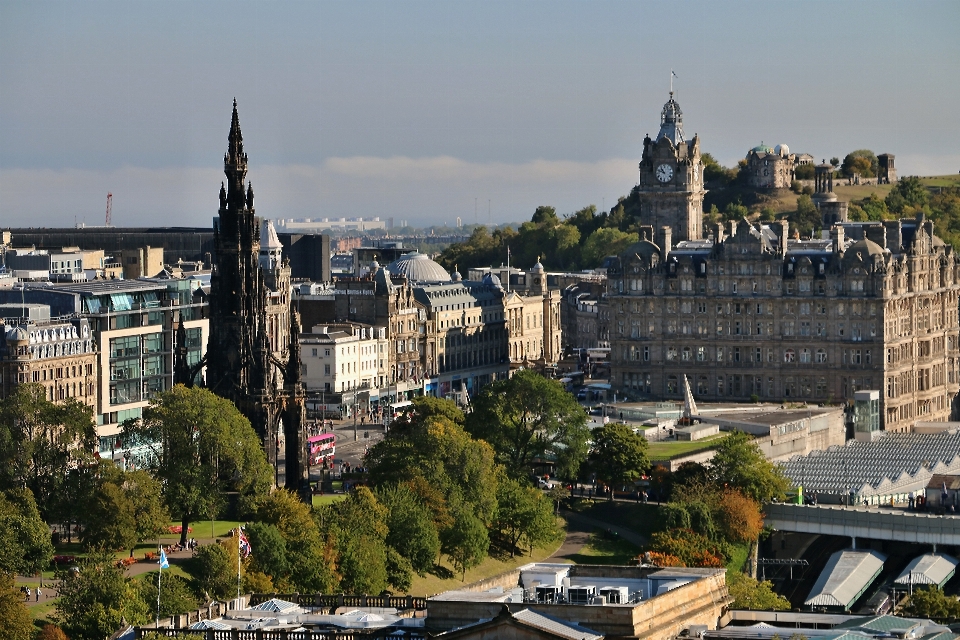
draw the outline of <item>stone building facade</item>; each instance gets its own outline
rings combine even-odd
[[[732,222],[727,234],[718,225],[711,238],[662,246],[653,241],[653,229],[644,226],[641,240],[619,256],[609,271],[607,300],[614,319],[611,328],[612,383],[622,394],[645,399],[682,399],[682,377],[688,376],[694,396],[707,400],[846,401],[860,389],[882,389],[882,417],[885,430],[907,430],[915,420],[950,420],[960,384],[957,308],[960,289],[960,261],[952,249],[933,234],[933,223],[920,216],[914,220],[833,225],[829,239],[792,240],[786,222],[768,226]]]
[[[933,234],[933,223],[923,218],[867,223],[846,223],[846,206],[832,192],[832,171],[817,166],[815,200],[828,231],[821,239],[791,240],[787,221],[759,226],[744,220],[713,228],[704,240],[695,205],[703,200],[698,182],[699,140],[682,145],[681,112],[671,96],[661,115],[661,130],[656,142],[645,140],[638,191],[642,201],[640,241],[607,262],[607,293],[601,300],[601,314],[608,309],[612,385],[617,392],[636,399],[682,399],[684,375],[688,378],[694,396],[705,400],[852,401],[857,390],[881,389],[882,419],[885,430],[905,431],[916,421],[948,420],[953,416],[960,383],[960,345],[958,341],[958,295],[960,291],[960,261],[952,248]],[[782,144],[778,156],[792,158]],[[677,209],[678,198],[688,205]]]
[[[790,187],[794,177],[794,171],[796,163],[796,155],[790,154],[787,145],[779,145],[774,149],[762,144],[749,151],[745,159],[747,163],[746,172],[748,185],[753,188],[760,189],[782,189]]]
[[[50,306],[39,304],[0,304],[0,398],[7,398],[20,384],[35,383],[42,385],[46,399],[51,402],[60,402],[71,397],[96,410],[99,396],[97,357],[96,345],[92,338],[87,318],[50,318]]]

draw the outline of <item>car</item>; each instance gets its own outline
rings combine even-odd
[[[587,391],[585,390],[581,390],[577,393],[577,397],[576,395],[578,401],[586,401],[587,397]]]

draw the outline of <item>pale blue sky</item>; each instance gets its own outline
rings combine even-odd
[[[673,67],[686,132],[727,165],[761,141],[826,158],[862,147],[895,154],[901,174],[956,173],[960,168],[960,10],[959,2],[710,2],[384,1],[240,2],[135,0],[66,2],[0,0],[0,226],[102,224],[106,192],[113,191],[115,225],[209,225],[216,208],[232,98],[237,97],[259,214],[268,217],[391,216],[418,224],[472,222],[477,201],[480,221],[499,221],[528,219],[537,205],[552,204],[565,214],[588,204],[610,206],[633,186],[644,133],[655,134]]]

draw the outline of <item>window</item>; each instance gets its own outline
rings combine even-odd
[[[701,346],[700,346],[698,347],[697,348],[697,353],[696,357],[698,362],[704,362],[705,360],[705,347]]]
[[[677,347],[668,347],[667,350],[667,357],[666,355],[668,361],[675,361],[677,358]]]
[[[324,374],[328,376],[331,374],[331,365],[329,364],[325,364],[324,367]]]
[[[827,355],[825,349],[818,349],[816,353],[816,362],[821,364],[827,362]]]
[[[784,352],[784,363],[792,363],[796,361],[796,354],[794,349],[786,349]]]
[[[800,350],[800,363],[809,364],[811,361],[811,353],[810,349],[804,348]]]

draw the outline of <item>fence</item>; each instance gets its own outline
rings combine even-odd
[[[290,602],[302,606],[328,608],[332,610],[340,607],[375,608],[391,608],[399,610],[412,610],[417,611],[426,609],[426,598],[410,596],[362,595],[347,595],[301,594],[250,594],[248,606],[252,607],[274,598]]]

